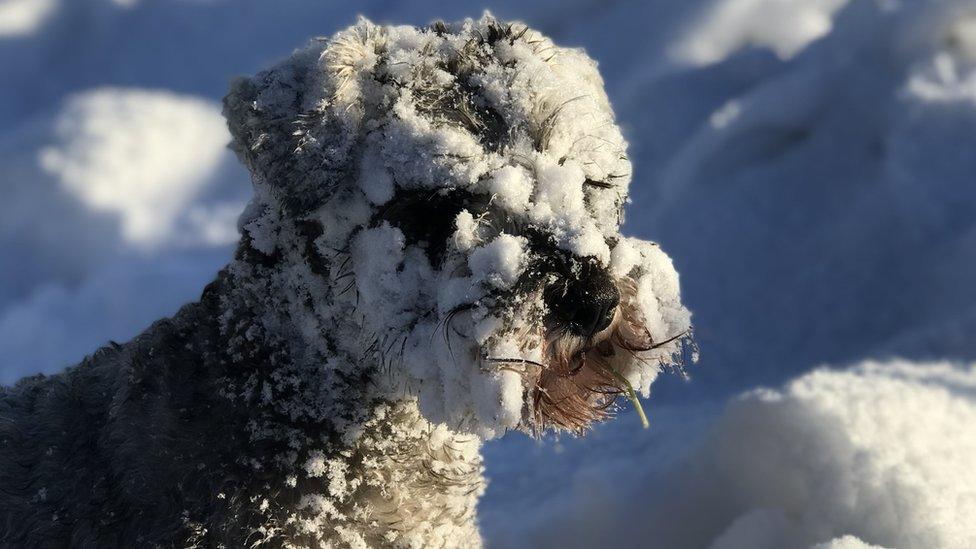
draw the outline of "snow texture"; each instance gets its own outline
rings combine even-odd
[[[961,367],[946,363],[916,363],[901,361],[866,362],[846,370],[817,369],[777,389],[757,389],[732,400],[694,449],[649,475],[628,468],[652,455],[635,455],[619,469],[597,470],[578,488],[589,496],[570,498],[569,510],[561,506],[547,510],[548,519],[528,531],[514,533],[538,545],[580,547],[650,539],[662,546],[707,547],[718,549],[801,547],[851,547],[966,548],[976,543],[976,534],[970,526],[976,518],[976,474],[971,466],[976,449],[976,365]],[[630,479],[611,496],[593,497],[592,486],[610,485],[622,477]],[[555,530],[550,522],[562,515],[590,517],[586,523],[567,523]]]
[[[918,359],[976,357],[971,333],[976,312],[976,293],[967,290],[963,280],[976,276],[976,261],[970,252],[976,233],[976,163],[968,151],[973,144],[976,101],[971,79],[976,75],[972,4],[948,2],[853,3],[839,12],[830,32],[785,62],[756,51],[744,51],[721,62],[661,81],[639,103],[647,108],[646,120],[633,120],[642,133],[666,126],[682,136],[638,144],[634,156],[643,156],[655,186],[634,186],[634,202],[644,205],[644,216],[631,220],[630,229],[653,234],[666,244],[680,271],[687,304],[695,311],[700,344],[710,350],[691,390],[719,396],[760,383],[779,383],[814,366],[896,354]],[[675,85],[688,97],[685,108],[664,108]]]

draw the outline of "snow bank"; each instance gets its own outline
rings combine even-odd
[[[719,508],[714,501],[734,502],[745,517],[755,509],[775,510],[782,524],[756,525],[771,536],[766,548],[813,542],[850,533],[870,543],[899,548],[928,547],[961,548],[976,545],[976,534],[970,526],[976,521],[976,472],[971,465],[976,459],[976,365],[957,369],[948,364],[920,364],[898,361],[889,363],[868,362],[847,372],[817,370],[792,382],[779,391],[755,391],[732,403],[697,458],[696,484],[703,491],[688,496],[688,513]]]
[[[203,221],[209,216],[196,210],[186,213],[190,206],[228,159],[226,148],[230,138],[218,105],[203,100],[162,92],[137,90],[99,89],[70,98],[55,122],[56,142],[40,150],[39,161],[44,170],[57,178],[67,191],[93,210],[116,213],[121,217],[123,238],[133,243],[145,246],[154,245],[171,238],[175,219],[182,215]],[[187,232],[206,238],[218,238],[217,244],[226,244],[237,240],[236,231],[201,231],[192,226]],[[236,214],[244,205],[238,203],[228,226],[234,227]]]
[[[734,400],[709,430],[696,450],[643,479],[637,463],[646,463],[652,454],[631,455],[620,468],[582,471],[574,507],[555,506],[538,521],[534,530],[515,534],[529,541],[514,544],[583,547],[597,539],[608,545],[641,542],[666,547],[709,547],[713,549],[803,547],[824,543],[820,547],[966,548],[976,543],[976,472],[971,465],[976,459],[976,364],[961,368],[947,363],[866,362],[845,371],[819,369],[786,384],[781,390],[754,390]],[[609,488],[611,498],[597,495]]]

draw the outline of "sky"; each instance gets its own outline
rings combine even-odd
[[[631,408],[584,439],[534,441],[515,433],[485,446],[490,485],[479,512],[488,546],[589,546],[612,541],[624,546],[751,547],[969,547],[976,539],[960,525],[976,522],[976,483],[964,463],[976,460],[974,367],[976,344],[976,158],[976,3],[969,1],[822,0],[604,1],[464,3],[376,1],[359,4],[301,1],[0,0],[0,214],[0,384],[39,372],[55,373],[110,340],[124,341],[192,299],[232,254],[238,215],[251,194],[247,174],[229,151],[219,103],[233,75],[253,73],[316,36],[328,36],[364,15],[379,22],[415,24],[479,16],[486,7],[499,18],[523,20],[563,45],[582,47],[597,60],[636,167],[624,232],[659,242],[675,261],[703,357],[689,377],[661,375],[646,403],[653,427],[643,432]]]

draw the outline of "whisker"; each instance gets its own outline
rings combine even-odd
[[[638,346],[624,347],[628,350],[638,352],[644,352],[656,349],[664,346],[689,334],[689,330],[686,330],[678,334],[658,343],[653,343],[653,339],[650,335],[649,331],[645,328],[645,332],[649,341],[652,342],[650,346],[642,347]],[[625,342],[627,345],[631,345],[629,343]]]
[[[505,363],[518,364],[531,365],[540,368],[545,368],[545,365],[539,362],[528,359],[520,358],[485,357],[481,359],[486,362],[497,363]]]

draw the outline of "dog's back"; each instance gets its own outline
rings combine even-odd
[[[289,472],[297,462],[304,475],[287,475],[272,464],[289,453],[286,443],[254,437],[254,419],[262,416],[259,404],[227,397],[220,388],[247,376],[253,363],[227,353],[229,335],[218,329],[223,274],[198,303],[187,305],[171,319],[159,321],[129,343],[103,348],[76,366],[55,376],[33,376],[0,393],[0,547],[132,547],[155,546],[198,547],[244,547],[260,540],[263,546],[319,547],[336,538],[351,546],[363,540],[371,545],[386,544],[392,531],[403,538],[452,546],[459,538],[478,543],[473,507],[484,486],[478,440],[428,426],[411,403],[379,404],[341,445],[334,436],[347,437],[332,424],[304,425],[282,419],[279,427],[303,431],[302,436],[338,442],[320,451],[291,456]],[[266,345],[258,344],[255,353],[269,351]]]
[[[109,414],[110,401],[102,395],[112,390],[111,372],[117,369],[119,351],[110,349],[101,351],[81,365],[53,377],[37,376],[22,380],[12,388],[3,388],[0,394],[0,512],[4,516],[0,528],[0,543],[10,546],[53,545],[70,541],[79,544],[98,541],[99,521],[123,510],[100,504],[114,502],[112,483],[107,481],[109,463],[112,457],[103,437]],[[89,533],[72,534],[78,525]]]
[[[154,544],[192,545],[206,525],[247,518],[231,510],[232,503],[217,498],[221,485],[234,483],[239,496],[248,483],[234,481],[239,468],[236,458],[244,442],[241,411],[216,401],[213,379],[221,373],[207,357],[207,349],[215,337],[204,302],[186,306],[172,319],[159,321],[128,344],[107,346],[63,373],[52,376],[34,376],[0,392],[0,546],[126,546]]]

